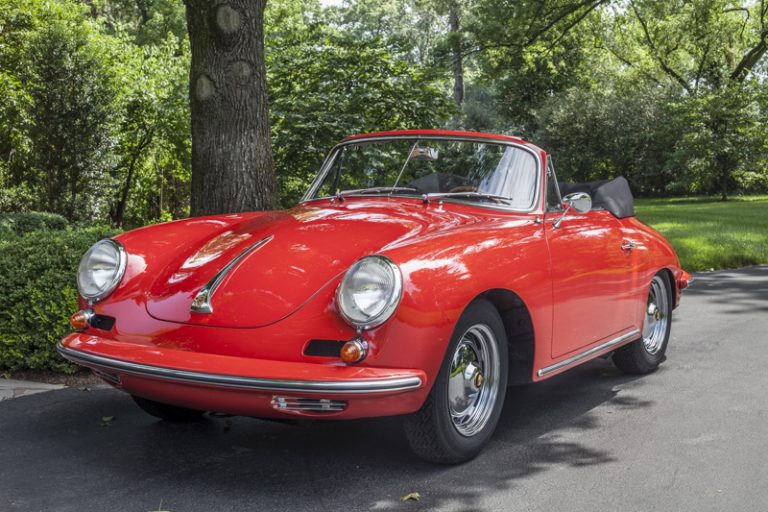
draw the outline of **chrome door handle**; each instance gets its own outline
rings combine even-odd
[[[631,251],[637,246],[637,242],[630,240],[623,240],[621,245],[620,247],[622,251],[630,252]]]

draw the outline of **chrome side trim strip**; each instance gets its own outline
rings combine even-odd
[[[597,355],[607,349],[621,344],[629,340],[634,338],[640,334],[640,330],[634,328],[634,330],[604,343],[549,366],[538,370],[537,375],[541,377]]]
[[[174,369],[142,364],[96,355],[62,346],[59,342],[56,349],[63,357],[75,363],[103,370],[121,372],[141,376],[192,384],[265,391],[272,391],[306,393],[333,393],[356,394],[383,393],[419,389],[423,383],[421,378],[416,376],[385,379],[379,379],[340,381],[316,381],[271,379],[226,375]]]
[[[224,279],[230,270],[248,255],[273,239],[275,235],[271,235],[251,245],[221,269],[196,295],[191,305],[190,309],[194,312],[198,313],[209,314],[213,312],[213,308],[211,303],[211,299],[217,288]]]

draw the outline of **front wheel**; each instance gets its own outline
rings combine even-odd
[[[671,286],[666,273],[662,271],[653,277],[650,285],[648,297],[645,305],[643,330],[641,338],[617,350],[613,356],[614,363],[622,372],[633,375],[640,375],[654,372],[663,360],[670,334],[672,309]]]
[[[189,421],[197,419],[203,415],[205,411],[200,411],[171,405],[151,400],[133,395],[131,395],[135,403],[145,412],[153,416],[164,420],[176,422]]]
[[[508,370],[507,343],[503,323],[496,309],[486,300],[477,300],[470,305],[458,321],[434,385],[420,411],[406,417],[404,423],[406,436],[411,447],[416,454],[425,460],[441,463],[456,463],[466,461],[477,455],[489,440],[499,419],[506,391]]]

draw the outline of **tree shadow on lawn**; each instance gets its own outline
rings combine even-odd
[[[679,205],[694,205],[699,204],[703,205],[710,204],[722,205],[724,208],[730,205],[765,201],[768,197],[763,195],[755,196],[731,196],[728,201],[723,201],[721,197],[717,196],[674,197],[644,197],[636,198],[636,206],[640,209],[653,208],[657,207],[672,208]]]
[[[47,459],[42,470],[54,479],[73,474],[83,510],[104,507],[107,495],[142,497],[155,505],[162,499],[169,510],[210,509],[210,503],[222,510],[252,510],[256,504],[258,509],[323,510],[409,507],[398,498],[413,491],[420,493],[419,511],[457,505],[463,510],[478,509],[482,496],[513,489],[517,482],[559,466],[575,468],[613,462],[614,455],[578,442],[581,432],[600,428],[599,418],[592,410],[601,405],[615,409],[651,407],[654,403],[636,399],[629,393],[643,382],[637,379],[626,391],[620,388],[636,379],[620,375],[608,361],[598,360],[539,384],[509,388],[502,418],[488,448],[476,459],[460,466],[441,466],[424,463],[411,454],[404,437],[399,418],[314,423],[310,426],[296,426],[244,418],[212,417],[190,424],[172,424],[156,421],[135,408],[129,398],[110,390],[78,394],[76,390],[61,391],[64,401],[49,408],[44,422],[32,422],[15,446],[27,456]],[[0,486],[0,494],[25,492],[11,480]],[[53,485],[50,498],[64,510],[65,495],[57,499]],[[25,471],[39,476],[41,469],[19,467],[21,480]],[[115,416],[108,426],[100,425],[101,416]],[[95,501],[85,506],[82,495]]]

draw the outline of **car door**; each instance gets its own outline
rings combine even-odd
[[[564,214],[561,207],[549,204],[544,223],[551,264],[553,307],[553,318],[552,359],[560,357],[601,341],[608,340],[632,327],[633,300],[631,294],[631,277],[627,257],[621,247],[622,237],[619,221],[609,211],[595,209],[585,213],[579,213],[572,210],[567,213],[557,228],[553,223]],[[556,185],[554,172],[550,164],[547,178]]]

